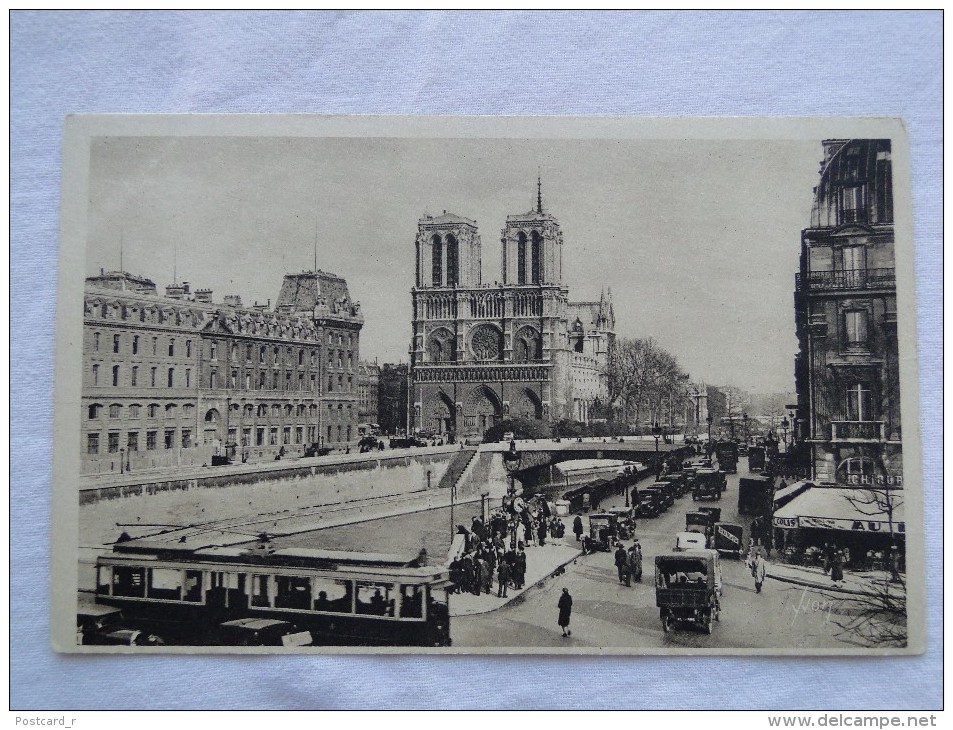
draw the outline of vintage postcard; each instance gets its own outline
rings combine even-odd
[[[878,655],[924,651],[924,563],[909,155],[904,126],[892,119],[679,119],[105,115],[66,119],[56,371],[52,641],[60,652],[212,652]]]

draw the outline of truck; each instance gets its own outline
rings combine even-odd
[[[738,444],[732,441],[723,441],[715,444],[714,450],[718,460],[719,466],[724,473],[737,473],[737,465],[739,454]]]
[[[740,558],[743,551],[743,541],[744,529],[742,525],[733,523],[723,522],[718,522],[714,525],[713,542],[713,547],[721,554],[731,554],[735,557]]]
[[[738,514],[742,515],[759,516],[771,515],[773,492],[773,478],[768,476],[760,475],[739,478],[738,505]]]

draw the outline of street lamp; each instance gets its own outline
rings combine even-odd
[[[781,426],[783,433],[783,442],[785,445],[785,449],[787,449],[787,431],[789,424],[787,417],[784,417],[781,422]]]
[[[655,442],[655,459],[657,476],[661,471],[659,463],[659,439],[661,435],[661,428],[658,422],[655,422],[652,429]]]
[[[748,427],[749,418],[748,413],[744,412],[742,417],[743,419],[745,439],[745,443],[747,443],[749,438]]]
[[[708,429],[708,441],[710,445],[711,439],[711,430],[713,422],[713,416],[709,413],[706,418],[706,421]]]
[[[454,510],[457,493],[457,488],[455,484],[452,484],[450,490],[450,522],[451,542],[452,544],[455,529]]]

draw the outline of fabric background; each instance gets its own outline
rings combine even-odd
[[[942,16],[940,12],[581,13],[475,12],[317,13],[281,12],[18,12],[11,13],[11,704],[14,709],[90,708],[600,708],[927,709],[941,706],[941,603],[941,312]],[[915,220],[922,437],[925,449],[925,482],[929,651],[923,657],[880,659],[685,658],[333,657],[75,657],[53,654],[48,642],[48,586],[53,337],[63,119],[73,112],[283,112],[451,114],[816,115],[883,115],[904,117],[911,137]]]

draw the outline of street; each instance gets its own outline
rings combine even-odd
[[[567,566],[565,573],[545,580],[506,606],[488,613],[454,618],[451,629],[454,647],[488,647],[725,648],[737,649],[756,648],[821,649],[846,647],[838,638],[830,604],[812,590],[768,579],[760,595],[755,592],[753,580],[743,561],[723,557],[724,590],[721,618],[710,637],[687,625],[665,635],[655,603],[654,555],[671,551],[675,533],[684,529],[684,514],[698,505],[687,494],[659,518],[639,520],[636,534],[643,547],[644,579],[628,588],[618,583],[612,552],[580,557]],[[276,539],[276,546],[296,545],[331,549],[403,552],[426,548],[434,561],[444,560],[449,543],[450,517],[448,508],[375,520]],[[728,475],[728,489],[716,505],[722,509],[722,520],[743,523],[748,538],[748,520],[737,515],[738,479],[746,473],[747,459],[739,459],[739,474]],[[556,604],[563,587],[568,587],[573,597],[572,637],[563,639],[556,623]],[[479,503],[458,506],[454,522],[468,525],[471,517],[479,512]],[[624,497],[616,496],[603,500],[602,508],[622,506]],[[553,542],[576,545],[568,517],[566,538]],[[548,547],[528,547],[529,560]]]

